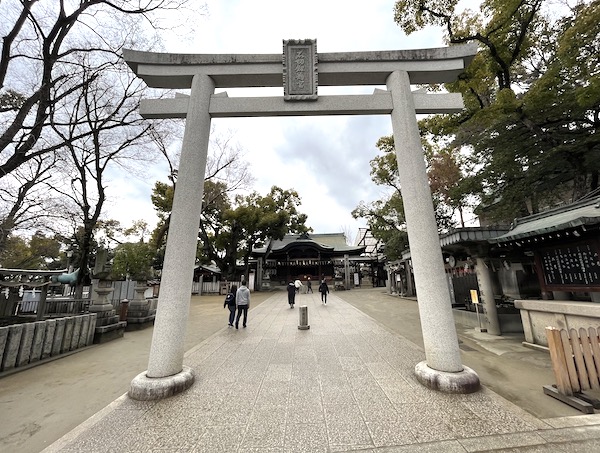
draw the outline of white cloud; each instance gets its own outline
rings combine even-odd
[[[235,139],[247,152],[246,159],[251,163],[251,172],[257,180],[255,189],[265,195],[272,185],[295,189],[302,199],[301,210],[308,215],[308,224],[318,233],[340,232],[344,228],[354,232],[365,223],[352,219],[350,212],[362,200],[371,201],[378,198],[381,190],[371,182],[369,161],[378,154],[374,143],[382,136],[391,134],[391,122],[389,116],[319,117],[220,119],[213,121],[218,130],[236,130]],[[276,0],[235,1],[231,0],[208,0],[209,15],[196,25],[197,32],[192,42],[179,39],[167,40],[166,49],[174,53],[282,53],[282,39],[317,38],[318,53],[442,47],[441,29],[427,30],[406,37],[393,21],[394,1],[386,0],[338,0],[291,2]],[[138,203],[125,202],[125,207],[115,208],[126,212],[129,217],[142,213],[143,207],[149,205],[149,195],[154,182],[149,180],[135,190],[141,195],[147,189],[146,199]],[[126,183],[110,188],[122,198],[127,192]],[[230,95],[240,95],[238,90],[227,90]],[[368,87],[364,92],[372,93],[373,87]],[[282,94],[283,89],[276,89],[276,94]],[[321,94],[329,89],[319,89]],[[151,212],[147,218],[155,218]],[[165,175],[156,177],[164,180]]]

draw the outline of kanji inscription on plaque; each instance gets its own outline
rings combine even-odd
[[[297,101],[306,100],[317,100],[317,60],[316,39],[306,39],[304,40],[284,40],[283,45],[283,67],[284,99]]]
[[[541,251],[539,255],[542,267],[544,279],[547,286],[596,286],[600,285],[600,256],[597,249],[591,244],[585,243],[570,245]]]

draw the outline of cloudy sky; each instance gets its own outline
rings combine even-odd
[[[380,198],[381,190],[371,182],[369,161],[379,153],[374,144],[381,137],[392,133],[389,115],[377,116],[296,117],[276,118],[214,119],[213,125],[218,133],[234,132],[234,140],[245,150],[245,157],[256,180],[255,189],[265,195],[273,185],[296,190],[302,199],[300,210],[308,215],[307,224],[317,233],[349,232],[353,241],[359,227],[366,226],[365,221],[355,221],[349,213],[363,200],[368,202]],[[317,38],[317,52],[338,52],[426,48],[443,46],[441,29],[430,29],[406,37],[393,20],[394,0],[307,0],[295,2],[276,0],[207,0],[208,14],[194,25],[193,39],[166,39],[166,51],[176,53],[252,53],[281,54],[283,39]],[[125,226],[137,219],[145,219],[153,229],[156,220],[149,197],[156,179],[167,180],[165,167],[155,166],[142,178],[117,181],[110,186],[118,198],[113,198],[109,216],[118,218]],[[333,94],[341,92],[372,93],[374,87],[337,89],[324,87],[319,89],[319,94]],[[228,89],[229,96],[240,94]],[[266,95],[283,94],[281,90]],[[475,7],[478,2],[469,0]],[[245,90],[242,95],[251,95]]]

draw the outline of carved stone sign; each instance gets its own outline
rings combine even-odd
[[[317,100],[317,60],[316,39],[307,39],[305,40],[284,40],[283,45],[283,68],[284,98],[286,101],[313,100]]]

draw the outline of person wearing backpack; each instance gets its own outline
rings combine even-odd
[[[293,281],[290,281],[287,287],[288,297],[288,303],[290,306],[290,308],[294,308],[295,301],[296,289],[295,285]]]
[[[236,305],[236,297],[237,287],[236,285],[232,285],[229,292],[227,294],[224,303],[224,308],[226,307],[230,310],[229,319],[229,327],[233,327],[234,317],[235,319]]]

